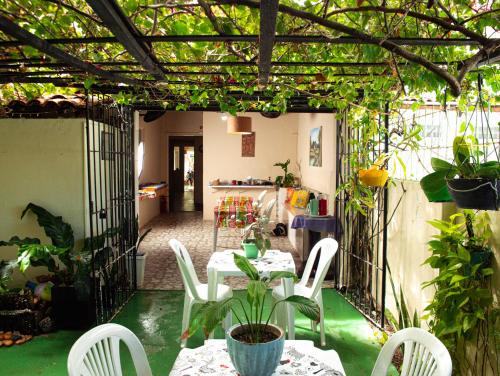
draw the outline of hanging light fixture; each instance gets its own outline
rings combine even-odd
[[[227,134],[252,134],[252,121],[251,117],[237,116],[230,116],[227,121]]]

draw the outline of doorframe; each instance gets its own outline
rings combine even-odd
[[[173,208],[173,202],[174,196],[177,192],[174,192],[173,175],[174,157],[174,147],[178,146],[182,147],[181,154],[183,157],[184,146],[190,146],[195,147],[195,136],[168,136],[168,169],[167,174],[168,178],[169,200],[169,208]],[[182,171],[184,177],[184,160],[181,156],[179,160]]]

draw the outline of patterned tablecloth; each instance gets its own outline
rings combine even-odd
[[[195,349],[184,349],[180,352],[170,373],[171,376],[221,375],[219,376],[231,375],[235,376],[238,375],[230,360],[225,341],[214,341],[214,342]],[[329,376],[346,376],[337,354],[333,350],[325,351],[312,347],[306,351],[298,350],[293,344],[294,341],[286,341],[285,346],[280,364],[273,375],[306,375]]]
[[[292,254],[288,252],[282,252],[278,250],[268,250],[264,256],[249,261],[254,265],[261,275],[268,276],[271,271],[286,271],[295,272],[295,265]],[[227,250],[213,253],[208,263],[207,270],[216,269],[219,274],[240,275],[245,275],[235,266],[233,253],[245,254],[240,250]]]

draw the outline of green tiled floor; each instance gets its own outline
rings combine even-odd
[[[131,329],[139,337],[145,348],[154,375],[167,375],[180,349],[177,339],[180,333],[180,326],[182,315],[183,291],[141,291],[136,293],[114,321]],[[371,328],[363,317],[333,290],[324,290],[327,337],[327,348],[333,348],[338,352],[348,376],[369,376],[379,350],[379,346],[374,338]],[[25,345],[8,348],[0,348],[0,375],[44,375],[49,376],[66,375],[66,361],[69,350],[81,333],[70,331],[60,331],[47,335],[37,337]],[[319,333],[312,333],[309,329],[309,321],[297,314],[296,325],[296,339],[311,339],[319,347]],[[188,347],[197,347],[203,343],[203,338],[200,332],[188,341]],[[128,356],[124,353],[123,362],[125,371],[123,375],[131,375],[131,362]],[[223,338],[222,331],[218,331],[215,338]],[[244,292],[235,292],[236,295]]]

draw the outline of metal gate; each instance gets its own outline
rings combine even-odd
[[[368,319],[376,325],[383,328],[385,319],[384,315],[385,305],[387,238],[387,209],[385,204],[388,200],[388,192],[386,188],[371,188],[375,204],[373,208],[364,207],[365,215],[353,210],[347,210],[347,204],[350,194],[348,190],[341,191],[337,197],[336,204],[336,213],[342,227],[342,234],[339,239],[339,250],[336,255],[335,268],[335,284],[339,292],[357,309]],[[337,160],[336,183],[338,187],[345,183],[355,175],[351,158],[357,158],[353,145],[352,140],[359,140],[361,130],[348,124],[346,113],[338,114],[337,122]],[[371,153],[375,156],[388,150],[387,134],[373,141]],[[387,129],[388,117],[384,116],[378,119]]]
[[[97,324],[109,321],[130,297],[136,288],[136,266],[135,262],[136,252],[135,246],[138,229],[135,206],[134,135],[133,112],[130,107],[119,105],[109,97],[99,94],[88,94],[87,99],[86,124],[86,146],[87,156],[86,161],[88,209],[86,221],[88,235],[90,239],[87,245],[91,250],[91,287]]]

